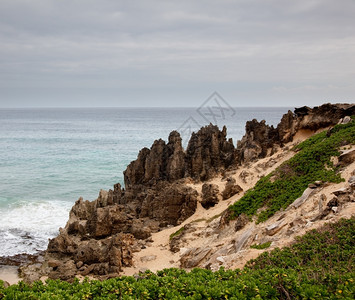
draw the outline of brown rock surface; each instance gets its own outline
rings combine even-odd
[[[199,247],[201,248],[196,248],[188,249],[181,258],[180,260],[181,264],[181,267],[186,268],[192,268],[202,263],[202,262],[212,250],[210,247]]]
[[[227,177],[227,182],[224,190],[222,194],[223,200],[229,199],[231,197],[243,191],[243,189],[237,184],[235,179],[231,177],[229,177],[228,179]]]
[[[160,221],[165,224],[169,225],[178,225],[193,214],[195,212],[197,205],[197,199],[198,193],[193,189],[187,186],[176,183],[170,184],[161,183],[156,186],[156,189],[149,191],[141,206],[139,216],[143,218],[148,217],[148,218]]]
[[[219,190],[218,185],[205,183],[202,187],[202,198],[201,205],[206,209],[207,209],[216,205],[219,201],[218,194],[219,196]]]
[[[221,132],[217,126],[211,125],[203,127],[196,133],[192,133],[186,152],[186,175],[198,180],[206,180],[212,177],[222,170],[225,170],[229,167],[236,166],[236,154],[232,139],[227,140],[226,137],[227,133],[225,125]]]

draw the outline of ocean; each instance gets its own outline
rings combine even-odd
[[[33,254],[47,247],[48,239],[57,235],[59,228],[65,226],[70,208],[79,197],[89,200],[96,199],[100,189],[111,189],[116,182],[123,184],[123,172],[128,164],[137,157],[139,150],[144,147],[150,147],[154,140],[161,138],[167,141],[170,131],[179,129],[182,134],[184,147],[186,147],[190,133],[211,122],[221,127],[226,124],[228,136],[233,138],[234,144],[244,135],[246,121],[251,119],[264,120],[271,125],[277,125],[283,115],[290,108],[235,108],[207,107],[203,109],[189,108],[86,108],[0,109],[0,256],[5,256],[23,253]]]

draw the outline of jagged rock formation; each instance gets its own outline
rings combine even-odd
[[[52,278],[70,279],[79,274],[84,275],[117,276],[123,266],[132,266],[133,252],[145,247],[143,240],[148,239],[152,233],[164,229],[167,225],[179,225],[196,211],[199,196],[197,191],[185,184],[192,181],[205,181],[229,169],[235,169],[240,165],[269,155],[292,139],[298,131],[304,129],[313,131],[334,125],[342,118],[355,113],[355,105],[334,105],[326,104],[312,109],[305,107],[297,109],[284,115],[280,123],[276,128],[266,125],[265,121],[252,120],[246,124],[246,134],[235,149],[232,139],[226,140],[227,132],[225,127],[220,131],[217,126],[210,124],[192,135],[185,152],[182,146],[180,134],[175,131],[171,132],[167,143],[161,139],[154,142],[150,149],[144,148],[140,151],[136,160],[130,163],[124,173],[125,189],[117,183],[112,190],[100,192],[98,199],[91,202],[79,199],[72,208],[69,220],[65,228],[60,230],[60,234],[49,242],[45,262],[42,269]],[[211,184],[204,184],[201,197],[203,207],[208,208],[218,203],[219,192],[217,187]],[[185,255],[190,258],[182,262],[182,266],[193,266],[211,255],[210,251],[197,248]],[[229,178],[222,194],[224,200],[242,191],[233,178]],[[248,222],[247,216],[242,216],[235,224],[235,231],[241,230]],[[178,251],[179,247],[178,239],[174,239],[171,247],[173,251]],[[225,223],[218,228],[226,227],[229,216],[224,216]],[[242,177],[247,180],[246,173]],[[247,236],[243,245],[248,241]],[[236,247],[241,247],[239,243]]]
[[[182,147],[180,134],[176,131],[172,131],[169,136],[169,141],[167,144],[161,139],[155,141],[150,149],[144,148],[140,151],[136,160],[130,163],[126,170],[124,172],[125,185],[127,189],[135,185],[141,184],[150,186],[160,181],[166,181],[171,182],[183,178],[185,174],[185,153]]]
[[[232,139],[227,140],[226,137],[227,133],[225,125],[221,131],[217,128],[219,127],[211,125],[202,128],[196,133],[193,132],[186,151],[186,176],[189,176],[195,179],[206,180],[212,177],[222,170],[225,170],[230,167],[236,166],[236,154]]]
[[[150,149],[146,148],[141,150],[136,160],[129,165],[124,173],[125,190],[117,183],[112,191],[100,191],[99,197],[94,201],[85,201],[81,198],[76,202],[71,211],[69,220],[58,236],[49,242],[46,257],[46,262],[52,262],[49,277],[54,278],[69,279],[78,274],[85,276],[89,274],[110,276],[119,272],[122,266],[128,266],[132,264],[132,252],[141,248],[134,239],[143,240],[149,238],[151,234],[168,225],[178,225],[193,214],[197,207],[198,192],[184,184],[183,179],[190,176],[196,180],[208,178],[229,167],[235,165],[235,150],[231,140],[226,141],[226,127],[220,132],[217,126],[209,125],[197,132],[190,141],[186,152],[182,149],[180,133],[174,131],[170,134],[168,144],[161,139],[154,142]]]
[[[164,181],[173,182],[179,179],[190,177],[197,180],[206,180],[210,178],[229,167],[236,166],[235,155],[235,149],[232,139],[226,140],[226,126],[220,131],[217,126],[211,125],[203,127],[196,133],[193,133],[185,153],[182,147],[180,134],[175,131],[171,132],[169,136],[169,141],[167,144],[161,139],[154,142],[151,149],[143,148],[139,154],[137,160],[131,162],[124,173],[125,186],[128,190],[132,186],[141,184],[151,186],[160,181]]]

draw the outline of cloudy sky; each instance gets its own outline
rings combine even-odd
[[[198,106],[216,90],[233,106],[285,106],[316,105],[326,102],[355,102],[355,0],[220,0],[178,1],[60,0],[0,0],[0,107],[125,106]]]

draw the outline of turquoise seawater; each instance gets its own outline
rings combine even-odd
[[[237,108],[213,113],[210,108],[202,114],[194,108],[69,108],[67,109],[0,109],[0,256],[22,253],[34,253],[47,247],[48,239],[56,235],[60,226],[64,227],[68,217],[68,212],[76,200],[81,196],[89,200],[94,200],[101,189],[109,189],[117,182],[123,183],[123,172],[130,161],[134,160],[142,147],[150,147],[154,140],[160,138],[167,140],[169,133],[173,130],[179,129],[183,134],[183,145],[187,145],[187,136],[192,130],[196,131],[198,127],[213,122],[220,126],[227,125],[228,137],[233,137],[234,143],[243,136],[246,121],[255,118],[259,120],[265,119],[268,124],[276,125],[289,108]]]

